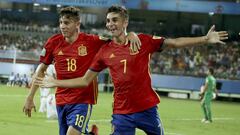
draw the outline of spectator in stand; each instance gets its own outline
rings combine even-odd
[[[23,84],[25,87],[29,87],[29,80],[26,74],[25,73],[21,79],[21,83],[20,88]]]
[[[10,86],[14,86],[14,79],[15,77],[14,72],[11,72],[11,74],[9,76],[7,85]]]
[[[17,73],[14,78],[14,85],[16,85],[21,86],[22,84],[21,78],[19,74],[20,73]]]

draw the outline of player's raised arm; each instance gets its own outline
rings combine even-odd
[[[215,25],[213,25],[209,30],[207,34],[207,35],[199,37],[182,37],[174,39],[166,39],[164,42],[164,48],[177,48],[191,46],[199,45],[204,44],[216,44],[214,43],[226,44],[222,41],[228,39],[228,33],[226,31],[222,31],[216,32],[215,29]]]
[[[33,83],[32,82],[31,86],[28,96],[26,98],[25,105],[24,103],[23,111],[25,114],[26,115],[29,117],[31,117],[31,112],[33,108],[36,113],[36,110],[35,105],[33,100],[36,92],[38,88],[38,85],[36,85]],[[35,73],[35,76],[38,77],[42,77],[42,78],[44,77],[44,73],[46,70],[48,66],[49,65],[44,65],[46,64],[41,63],[38,67]],[[33,78],[34,80],[34,77]]]
[[[52,87],[56,87],[73,88],[86,87],[90,84],[89,83],[93,81],[94,79],[98,74],[98,72],[93,72],[95,71],[88,70],[83,77],[80,77],[72,79],[61,80],[57,80],[52,77],[46,77],[44,78],[38,77],[34,80],[34,84],[37,85],[39,85],[41,87],[45,87],[47,88]]]

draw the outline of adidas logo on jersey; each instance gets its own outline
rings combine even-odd
[[[109,58],[114,58],[116,56],[112,53]]]
[[[58,53],[58,55],[64,55],[61,49]]]

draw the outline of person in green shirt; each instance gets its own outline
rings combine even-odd
[[[213,98],[213,93],[216,92],[217,94],[216,85],[216,80],[213,75],[214,73],[214,72],[213,68],[209,68],[208,71],[207,76],[205,82],[205,84],[202,91],[200,92],[200,96],[201,94],[203,98],[201,100],[201,107],[203,111],[204,115],[204,117],[202,121],[202,122],[207,123],[211,123],[212,121],[211,104],[211,102]]]

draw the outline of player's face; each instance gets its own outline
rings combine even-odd
[[[122,17],[121,16],[121,15],[117,13],[112,12],[107,14],[106,22],[106,26],[107,28],[111,33],[113,37],[117,37],[123,34],[124,34],[125,31],[128,24],[128,21]]]
[[[66,16],[64,16],[60,18],[59,21],[59,25],[61,32],[65,38],[69,38],[73,36],[76,32],[78,32],[80,26],[80,22],[79,21],[75,21],[75,20],[70,18],[66,18]]]

